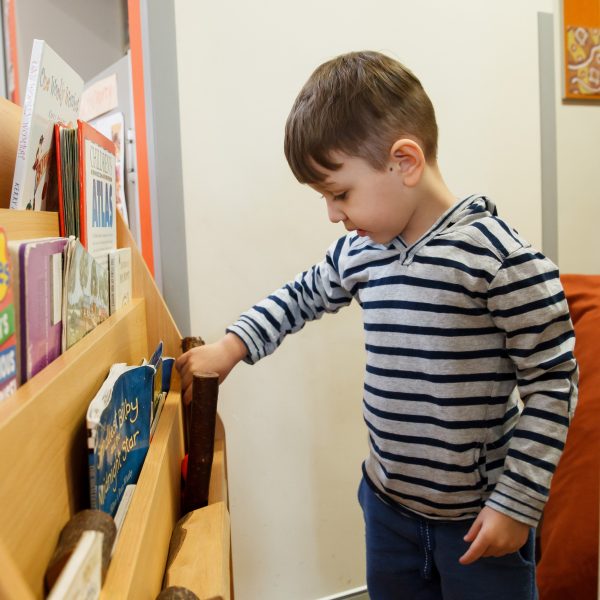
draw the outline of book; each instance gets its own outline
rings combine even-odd
[[[128,216],[124,182],[125,178],[124,163],[125,165],[125,124],[123,112],[113,112],[113,113],[99,117],[93,119],[90,124],[114,143],[116,154],[116,207],[121,213],[126,224],[129,226],[129,220]],[[114,78],[116,87],[116,76],[113,74],[112,78]]]
[[[131,248],[122,248],[109,252],[109,285],[110,307],[110,314],[114,314],[119,309],[129,303],[132,296],[132,283]]]
[[[148,363],[155,367],[156,374],[154,378],[151,421],[150,439],[152,439],[167,395],[170,388],[171,375],[174,362],[174,358],[163,356],[163,342],[160,341]]]
[[[78,237],[83,245],[99,264],[108,270],[108,253],[116,247],[116,153],[115,144],[87,123],[78,120],[76,129],[57,124],[54,132],[56,151],[56,161],[58,185],[58,200],[59,224],[61,235]]]
[[[90,404],[86,416],[88,447],[88,457],[91,507],[115,515],[127,485],[136,483],[149,447],[153,377],[156,370],[151,365],[129,366],[123,363],[117,363],[112,366],[107,378]]]
[[[79,240],[71,237],[65,247],[64,272],[64,284],[62,292],[62,312],[63,326],[61,344],[63,351],[67,350],[109,316],[109,294],[108,273],[83,247]]]
[[[57,121],[66,125],[73,125],[77,118],[84,84],[83,80],[45,41],[36,39],[33,44],[17,149],[10,204],[11,209],[22,209],[45,210],[49,189],[48,180],[52,158],[53,127]]]
[[[102,548],[104,533],[94,530],[87,530],[82,533],[73,553],[69,558],[49,594],[46,600],[91,600],[100,597],[102,582]]]
[[[15,314],[13,302],[11,266],[9,257],[6,233],[0,226],[0,402],[12,394],[17,388],[17,355],[15,328]]]
[[[117,531],[111,554],[111,557],[117,545],[122,528],[133,497],[134,492],[137,484],[127,484],[125,488],[123,495],[119,503],[114,519]]]
[[[128,485],[136,484],[166,396],[169,391],[174,358],[163,357],[163,344],[161,340],[149,361],[145,360],[138,366],[129,366],[124,363],[117,363],[112,366],[108,375],[89,405],[86,417],[88,448],[88,458],[91,507],[106,512],[116,518],[117,509],[121,503]]]
[[[15,314],[15,330],[18,342],[17,363],[17,385],[23,384],[59,356],[62,351],[62,255],[68,240],[64,238],[41,238],[8,242],[9,253],[13,270],[13,287]]]

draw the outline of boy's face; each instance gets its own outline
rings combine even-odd
[[[359,236],[367,236],[377,243],[384,244],[401,234],[405,229],[415,210],[414,202],[397,170],[391,162],[383,171],[376,170],[364,159],[350,156],[334,151],[331,155],[332,160],[343,165],[338,170],[332,171],[319,167],[327,176],[324,182],[309,185],[326,199],[329,219],[334,223],[342,222],[347,231],[356,231]]]

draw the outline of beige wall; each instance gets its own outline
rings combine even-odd
[[[556,45],[555,60],[557,68],[556,80],[557,114],[557,154],[558,220],[559,224],[558,231],[559,266],[562,273],[581,273],[596,274],[600,273],[600,237],[598,230],[600,219],[600,104],[588,104],[566,103],[562,101],[562,89],[563,85],[562,64],[561,23],[559,7],[559,0],[554,0],[556,13],[555,26],[555,35]]]
[[[441,134],[440,151],[442,169],[456,195],[479,191],[494,197],[502,214],[539,247],[541,240],[541,214],[537,37],[537,10],[552,8],[552,1],[382,0],[372,3],[356,0],[262,0],[254,2],[212,3],[176,0],[179,82],[192,330],[212,342],[239,313],[322,256],[328,244],[343,232],[327,221],[325,207],[314,192],[295,183],[282,152],[284,121],[295,96],[315,65],[343,51],[368,48],[385,51],[405,62],[418,74],[436,105]],[[236,592],[240,600],[306,600],[340,592],[364,584],[364,558],[361,514],[354,498],[367,443],[361,413],[363,342],[359,311],[354,307],[309,326],[284,344],[276,354],[253,367],[240,366],[221,389],[220,410],[227,427]]]

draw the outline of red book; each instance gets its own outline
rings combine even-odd
[[[92,256],[106,269],[108,268],[108,253],[116,247],[116,151],[114,143],[87,123],[78,120],[76,129],[69,129],[57,124],[55,130],[59,199],[59,220],[61,235],[75,235]]]

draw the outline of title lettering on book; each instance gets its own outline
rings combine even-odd
[[[95,144],[90,144],[89,151],[89,162],[90,172],[93,178],[92,185],[92,227],[112,228],[114,216],[114,201],[113,197],[114,191],[113,184],[115,173],[115,156],[101,147]]]
[[[0,352],[0,383],[7,379],[15,375],[16,369],[16,350],[14,345],[6,350]]]
[[[112,184],[101,180],[96,179],[93,181],[92,218],[92,226],[98,227],[112,228],[114,215],[113,212],[113,188]]]
[[[14,308],[12,304],[11,304],[0,312],[0,345],[4,343],[15,331],[15,327]]]
[[[99,466],[102,467],[104,457],[108,469],[99,483],[98,490],[99,505],[103,505],[108,491],[117,492],[118,474],[126,463],[128,456],[138,445],[140,430],[136,429],[128,435],[123,435],[123,428],[128,424],[134,424],[139,418],[139,406],[138,397],[134,400],[124,400],[115,412],[113,420],[105,429],[98,446]]]
[[[10,276],[9,265],[7,257],[0,257],[0,301],[2,301],[8,291],[8,287],[10,282]],[[0,243],[5,244],[5,238],[2,236],[0,239]],[[4,260],[1,259],[4,258]]]
[[[57,101],[61,107],[65,107],[77,114],[79,111],[80,95],[69,88],[62,78],[47,73],[46,68],[42,67],[39,78],[39,89],[52,95]]]
[[[20,131],[17,150],[17,155],[20,160],[26,160],[26,156],[30,129],[33,106],[33,97],[35,89],[35,85],[28,85],[26,91],[26,95],[23,107],[22,124]],[[30,65],[30,75],[35,75],[39,68],[39,61],[32,61]],[[17,195],[13,189],[13,196]]]

